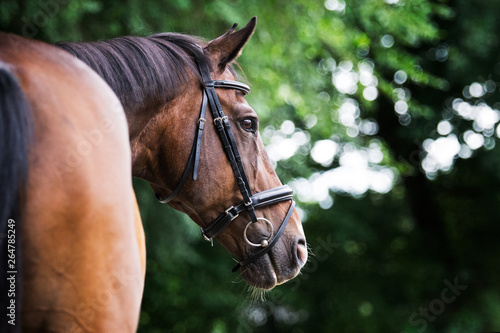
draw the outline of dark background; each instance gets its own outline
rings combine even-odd
[[[143,36],[166,31],[194,34],[209,39],[219,36],[236,21],[243,25],[254,15],[258,16],[257,31],[238,60],[254,90],[247,98],[261,118],[261,132],[281,179],[296,189],[308,242],[313,253],[301,276],[267,294],[267,302],[249,300],[247,288],[238,276],[231,273],[232,257],[218,243],[212,247],[201,239],[198,228],[188,218],[157,202],[147,184],[134,181],[146,233],[148,252],[146,286],[138,332],[475,332],[500,330],[500,294],[498,239],[500,224],[499,84],[500,80],[499,25],[500,2],[486,0],[472,1],[383,0],[271,1],[205,1],[1,0],[0,5],[0,29],[53,43],[60,40],[89,41],[130,34]]]

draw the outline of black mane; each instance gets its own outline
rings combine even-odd
[[[104,41],[83,43],[65,42],[55,44],[59,47],[71,53],[91,67],[95,71],[107,82],[117,95],[124,106],[125,110],[129,110],[144,107],[146,102],[167,102],[172,100],[179,94],[179,89],[187,82],[189,69],[201,81],[197,65],[210,64],[201,47],[203,42],[196,37],[172,33],[161,33],[145,37],[124,36]]]

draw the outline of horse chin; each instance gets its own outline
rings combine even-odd
[[[276,259],[271,251],[269,254],[243,268],[241,276],[245,281],[253,287],[262,290],[271,290],[276,286],[284,283],[294,278],[299,273],[300,269],[298,266],[292,269],[286,267]]]
[[[242,268],[241,277],[251,286],[257,289],[264,290],[270,290],[274,288],[278,284],[278,278],[274,268],[268,256],[264,256],[266,257],[261,258],[254,263],[252,263]]]

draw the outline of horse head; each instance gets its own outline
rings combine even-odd
[[[307,251],[304,234],[298,213],[295,209],[291,188],[282,185],[271,164],[260,136],[258,115],[244,99],[250,88],[237,80],[232,65],[255,30],[257,18],[253,18],[244,28],[235,32],[236,24],[224,34],[208,43],[192,36],[165,33],[145,37],[123,37],[97,43],[64,43],[59,46],[80,58],[106,79],[122,102],[127,116],[132,154],[132,170],[134,176],[148,181],[161,201],[189,215],[202,229],[204,236],[209,239],[215,238],[237,258],[242,269],[241,275],[250,285],[264,289],[269,289],[296,276],[307,260]]]

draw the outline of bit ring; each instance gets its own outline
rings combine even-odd
[[[256,247],[267,247],[272,238],[274,233],[274,229],[272,224],[269,220],[265,218],[260,217],[256,220],[261,220],[266,222],[271,228],[271,232],[269,237],[266,241],[266,239],[262,240],[260,244],[257,244],[252,242],[248,239],[247,234],[248,227],[252,224],[255,224],[252,221],[248,222],[244,230],[244,240],[250,245]]]

